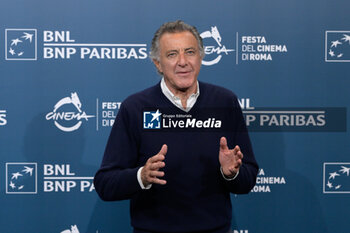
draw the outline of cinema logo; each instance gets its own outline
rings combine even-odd
[[[77,57],[83,60],[86,59],[97,59],[101,60],[105,59],[110,60],[147,59],[147,44],[134,44],[100,43],[78,43],[71,35],[71,31],[43,31],[43,59],[70,59],[73,57]]]
[[[72,96],[63,98],[56,103],[52,112],[49,112],[46,116],[46,120],[52,120],[57,128],[65,132],[71,132],[76,130],[80,128],[83,122],[84,121],[88,121],[89,118],[96,117],[93,115],[87,115],[86,112],[81,110],[82,105],[78,96],[76,92],[70,94]]]
[[[243,110],[243,112],[247,126],[250,131],[263,132],[277,132],[281,131],[292,132],[342,132],[346,132],[346,108],[255,108],[253,109],[249,109]]]
[[[60,232],[62,233],[80,233],[79,229],[78,229],[77,225],[72,225],[71,224],[70,229],[67,229]]]
[[[5,110],[0,110],[0,126],[5,126],[7,123],[7,118],[6,120],[7,116],[7,111]]]
[[[266,36],[241,36],[241,60],[244,61],[272,61],[273,59],[274,54],[282,53],[286,53],[288,52],[287,47],[285,44],[272,44],[267,41]]]
[[[285,177],[281,176],[281,177],[270,176],[266,176],[265,173],[264,169],[261,168],[259,171],[256,181],[256,185],[254,187],[251,191],[251,192],[260,193],[270,193],[271,191],[271,187],[275,185],[284,185],[286,184],[286,180]]]
[[[222,38],[217,27],[218,26],[212,26],[210,30],[202,32],[200,35],[203,40],[206,43],[204,47],[205,57],[202,61],[202,64],[208,66],[214,65],[218,63],[219,63],[223,56],[224,55],[230,55],[228,54],[236,50],[232,49],[227,49],[225,45],[221,43],[222,39]]]
[[[231,38],[235,45],[228,49],[222,42],[222,38],[217,26],[212,26],[210,30],[205,31],[200,34],[203,40],[205,56],[202,62],[203,65],[211,66],[216,64],[220,62],[223,57],[229,55],[232,53],[234,57],[233,60],[235,60],[237,66],[239,63],[239,61],[272,61],[277,54],[284,54],[288,52],[287,44],[282,43],[277,43],[269,41],[267,36],[263,35],[242,35],[238,32],[236,32],[235,39]]]

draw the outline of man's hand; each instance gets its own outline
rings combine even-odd
[[[164,167],[165,165],[164,161],[163,161],[167,152],[167,146],[168,145],[164,144],[159,152],[159,153],[148,159],[146,163],[141,171],[141,178],[142,182],[145,187],[149,185],[150,184],[159,184],[164,185],[166,184],[166,180],[159,179],[158,177],[162,177],[164,176],[164,172],[163,171],[159,171],[159,169]]]
[[[230,178],[235,176],[239,169],[242,164],[243,155],[238,145],[236,145],[234,149],[230,150],[227,145],[227,141],[225,137],[221,137],[220,142],[219,161],[221,165],[224,175]]]

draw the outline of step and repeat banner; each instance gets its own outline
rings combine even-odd
[[[350,3],[346,1],[266,1],[221,0],[217,1],[172,1],[150,0],[137,1],[105,0],[98,1],[64,0],[57,1],[27,0],[2,0],[0,4],[0,153],[0,233],[132,233],[129,212],[129,201],[103,202],[98,198],[93,185],[93,177],[100,165],[110,131],[121,104],[126,97],[157,83],[160,79],[149,57],[150,43],[154,33],[162,23],[179,19],[196,26],[203,39],[206,55],[203,61],[199,80],[228,88],[238,95],[250,134],[256,158],[260,166],[256,185],[248,195],[231,195],[233,210],[232,227],[234,233],[349,232],[348,216],[350,203],[350,139],[347,113],[350,105],[350,15],[348,11]]]

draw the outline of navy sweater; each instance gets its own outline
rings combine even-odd
[[[163,94],[159,84],[129,97],[123,102],[117,116],[108,141],[101,166],[95,176],[94,183],[96,191],[103,200],[112,201],[130,199],[131,223],[137,232],[196,232],[200,231],[217,232],[226,232],[230,228],[232,213],[230,193],[240,194],[247,193],[254,187],[258,170],[241,110],[235,95],[229,90],[199,81],[200,94],[193,108],[187,113],[173,105]],[[165,157],[166,166],[162,169],[165,173],[166,185],[153,184],[150,190],[142,190],[137,180],[137,170],[146,163],[147,159],[158,153],[164,143],[168,145],[168,151]],[[229,181],[225,180],[220,172],[220,164],[218,159],[220,139],[223,135],[227,138],[229,148],[233,149],[235,145],[239,145],[244,156],[243,161],[239,174],[236,179]],[[197,120],[204,119],[197,125],[192,123],[183,128],[178,127],[155,129],[144,129],[143,115],[146,110],[159,110],[164,115],[188,114]],[[203,122],[207,119],[214,121],[221,120],[221,127],[217,128],[213,127],[214,123],[208,128],[203,127]],[[169,118],[161,117],[163,119],[169,124]],[[171,118],[173,122],[178,118]]]

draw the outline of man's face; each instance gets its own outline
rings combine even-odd
[[[161,36],[159,42],[159,61],[154,60],[154,62],[159,71],[163,73],[165,81],[169,89],[173,92],[195,92],[196,88],[197,77],[199,73],[202,59],[201,57],[196,38],[190,32],[186,31],[185,32],[171,33],[166,33]]]

